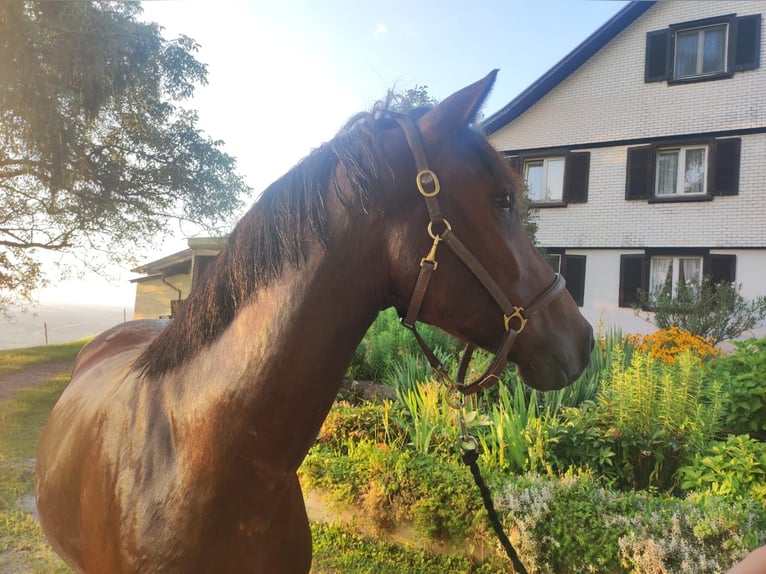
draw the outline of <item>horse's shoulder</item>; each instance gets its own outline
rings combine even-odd
[[[144,319],[125,322],[117,325],[101,333],[83,347],[78,356],[73,373],[73,377],[96,363],[117,355],[128,352],[139,353],[160,333],[168,326],[169,320],[148,320]]]

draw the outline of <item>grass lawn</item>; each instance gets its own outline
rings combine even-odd
[[[19,371],[39,363],[67,359],[76,357],[80,350],[89,339],[82,339],[68,343],[6,350],[0,351],[0,375],[8,374]]]
[[[60,375],[41,385],[21,391],[9,399],[0,402],[0,571],[12,574],[47,574],[71,572],[49,547],[34,516],[34,459],[39,437],[49,412],[68,381],[68,375]]]

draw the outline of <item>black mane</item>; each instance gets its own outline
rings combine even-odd
[[[324,246],[329,240],[324,200],[328,191],[334,190],[350,213],[371,210],[382,169],[388,169],[378,144],[378,133],[393,126],[387,102],[379,102],[371,112],[358,114],[331,140],[315,150],[281,178],[268,187],[231,233],[226,246],[198,284],[194,286],[181,311],[169,326],[147,347],[134,365],[146,375],[158,376],[179,366],[218,337],[257,289],[270,283],[281,271],[286,263],[298,268],[306,258],[302,237],[308,228]],[[340,194],[340,183],[337,178],[339,164],[355,193],[351,198]]]
[[[379,146],[379,133],[396,125],[392,118],[397,114],[388,109],[390,98],[385,102],[379,102],[371,112],[357,115],[331,140],[315,150],[281,178],[267,188],[230,234],[227,244],[200,282],[195,285],[177,317],[147,348],[134,364],[146,376],[158,376],[177,367],[218,338],[255,291],[270,283],[288,265],[298,268],[305,261],[304,238],[307,229],[325,246],[329,240],[325,204],[326,193],[334,191],[344,206],[352,214],[377,209],[375,194],[385,170],[390,170]],[[509,171],[501,157],[480,134],[468,128],[464,138],[459,139],[460,153],[474,153],[493,176],[508,178]],[[354,194],[341,194],[337,166],[342,168],[347,185],[354,190]],[[418,108],[408,114],[415,119],[426,111]]]

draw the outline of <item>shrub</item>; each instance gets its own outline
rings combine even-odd
[[[553,468],[562,471],[570,466],[591,469],[621,488],[655,488],[671,492],[676,486],[675,473],[690,451],[695,451],[712,438],[719,428],[720,396],[715,385],[704,384],[702,363],[687,351],[673,364],[663,363],[641,353],[634,353],[629,365],[625,367],[620,357],[622,350],[616,346],[610,372],[602,382],[602,390],[595,402],[586,403],[579,409],[563,409],[560,419],[552,421],[547,437]]]
[[[596,483],[586,474],[570,475],[559,478],[547,478],[531,475],[507,483],[496,506],[503,514],[509,530],[515,534],[513,541],[529,571],[539,574],[621,573],[652,574],[667,572],[698,574],[722,572],[744,556],[748,550],[766,541],[763,517],[752,504],[727,501],[712,497],[703,502],[653,496],[643,493],[612,491]]]
[[[700,493],[710,492],[724,497],[736,499],[750,499],[758,501],[766,508],[766,443],[758,442],[746,436],[729,435],[725,441],[711,443],[704,451],[694,454],[689,464],[679,469],[682,488]]]
[[[392,307],[381,312],[368,330],[353,356],[346,374],[347,378],[363,380],[384,380],[398,360],[408,354],[419,354],[420,350],[412,334],[406,329],[401,326],[398,316]],[[431,348],[441,348],[456,354],[460,347],[457,341],[438,329],[427,325],[421,325],[418,330]]]
[[[745,332],[753,328],[766,317],[766,297],[758,297],[748,303],[741,295],[739,286],[725,282],[715,282],[709,277],[704,277],[701,283],[681,283],[674,293],[666,286],[661,286],[652,293],[641,293],[640,298],[640,306],[649,309],[654,313],[648,318],[661,329],[676,327],[688,331],[701,337],[719,342],[735,339]]]
[[[647,353],[652,357],[669,364],[675,363],[678,356],[687,351],[703,360],[721,355],[714,345],[715,341],[709,340],[673,325],[672,327],[659,330],[649,335],[628,335],[627,339],[635,348],[638,352]]]
[[[406,430],[399,425],[400,415],[391,411],[396,409],[396,405],[389,400],[379,404],[365,403],[353,406],[347,402],[343,401],[335,404],[328,414],[321,428],[317,438],[319,443],[339,452],[346,448],[349,442],[355,442],[366,440],[376,443],[382,443],[397,444],[404,441]]]
[[[735,433],[752,433],[766,440],[766,339],[749,339],[741,342],[734,342],[735,353],[718,358],[709,365],[709,375],[720,384],[723,394],[723,425],[729,431]]]

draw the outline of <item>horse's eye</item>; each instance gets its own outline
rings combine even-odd
[[[506,193],[506,194],[499,195],[495,197],[496,204],[500,209],[509,210],[513,207],[513,203],[512,198],[510,194]]]

